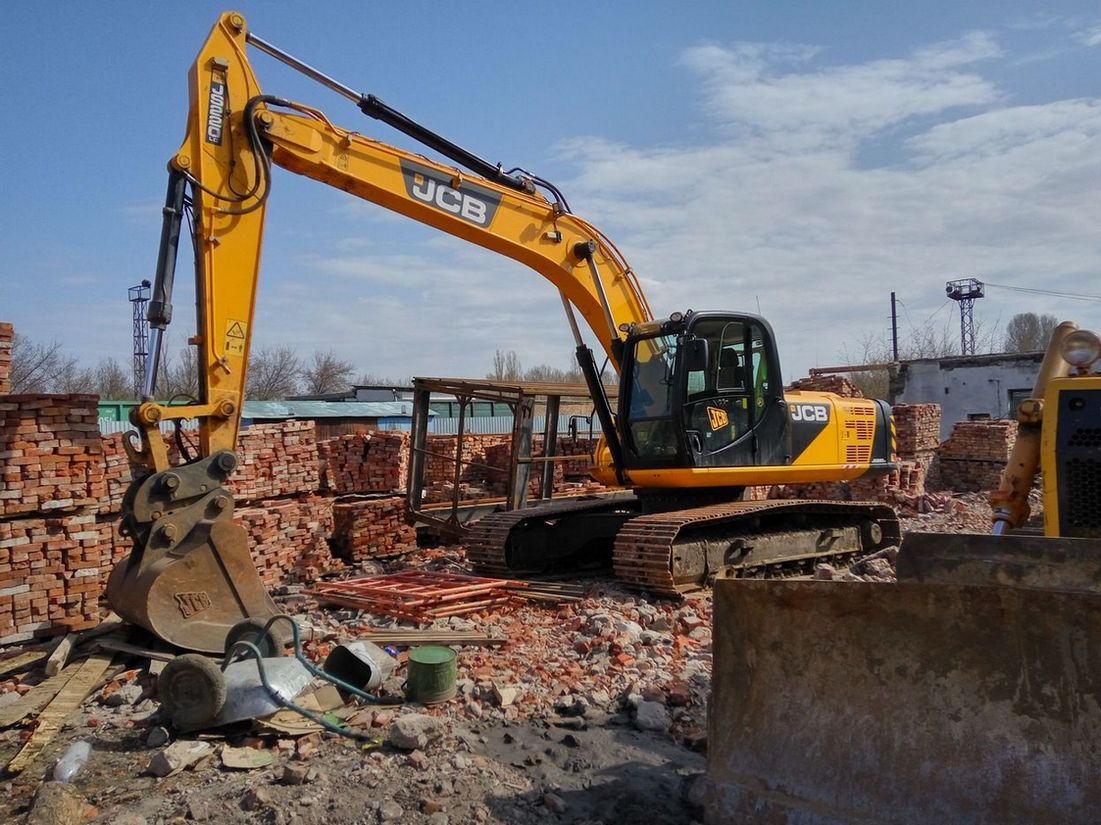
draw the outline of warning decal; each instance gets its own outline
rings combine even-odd
[[[243,357],[245,353],[245,346],[247,326],[245,322],[229,319],[226,324],[224,351],[226,355],[235,355]]]

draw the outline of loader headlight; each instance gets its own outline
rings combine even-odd
[[[1062,357],[1070,364],[1076,368],[1081,369],[1089,366],[1101,357],[1101,339],[1093,332],[1086,330],[1078,330],[1067,335],[1062,344]]]

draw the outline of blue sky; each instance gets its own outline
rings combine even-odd
[[[1101,295],[1101,10],[1096,3],[956,2],[911,3],[250,3],[238,5],[254,32],[354,88],[370,92],[488,159],[532,170],[562,187],[575,211],[604,229],[634,265],[658,315],[688,308],[762,311],[778,332],[786,377],[860,356],[865,342],[887,340],[890,290],[902,300],[902,335],[926,324],[957,330],[958,314],[944,299],[944,281],[965,276],[1016,287]],[[90,365],[106,354],[128,360],[131,326],[125,288],[153,274],[167,161],[183,137],[187,105],[186,73],[223,4],[193,3],[14,4],[6,9],[2,56],[6,126],[0,135],[0,317],[34,340],[58,340]],[[566,365],[573,347],[555,290],[527,269],[286,172],[277,175],[270,204],[254,343],[334,351],[376,376],[485,375],[496,349],[516,350],[524,364]],[[251,60],[265,91],[318,106],[339,124],[411,149],[409,141],[361,115],[350,103],[257,52]],[[1015,312],[1037,310],[1101,327],[1101,304],[992,287],[974,310],[981,333],[997,336]],[[191,291],[179,285],[172,339],[178,347],[192,330]],[[191,271],[182,258],[179,282]]]

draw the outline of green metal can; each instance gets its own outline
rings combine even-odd
[[[426,645],[411,649],[408,658],[408,669],[405,690],[406,700],[426,705],[448,701],[456,695],[457,664],[455,651],[450,647],[434,645]]]

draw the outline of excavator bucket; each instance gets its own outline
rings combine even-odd
[[[118,614],[173,645],[193,651],[223,653],[227,633],[238,622],[248,618],[266,619],[279,612],[263,585],[251,557],[246,529],[232,521],[232,496],[221,484],[237,464],[231,453],[222,452],[203,460],[154,474],[134,483],[124,498],[124,531],[133,538],[134,551],[114,567],[105,591],[110,605]]]
[[[930,537],[915,561],[898,563],[921,571],[922,580],[893,583],[721,580],[715,584],[713,689],[709,714],[707,822],[828,823],[1095,823],[1101,804],[1101,608],[1101,600],[1088,583],[1100,567],[1096,550],[1077,546],[1085,582],[1072,587],[1067,576],[1051,587],[1053,572],[1026,575],[1027,562],[999,544],[1000,561],[964,563]]]

